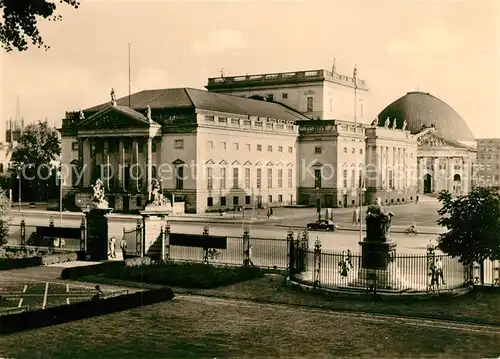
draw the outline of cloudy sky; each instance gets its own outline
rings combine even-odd
[[[421,90],[437,96],[457,110],[467,122],[476,137],[500,137],[500,13],[498,4],[477,3],[473,0],[451,1],[415,1],[410,3],[391,1],[349,1],[341,2],[295,1],[278,2],[250,1],[191,2],[187,1],[84,1],[78,11],[62,5],[63,22],[45,22],[41,27],[45,40],[52,48],[47,52],[34,48],[22,53],[0,53],[1,63],[0,107],[2,124],[16,114],[16,96],[20,96],[21,112],[26,121],[44,120],[59,124],[66,110],[77,110],[109,100],[110,88],[114,88],[118,97],[126,96],[128,91],[128,42],[132,43],[132,92],[148,88],[186,87],[203,88],[208,77],[219,76],[221,67],[227,76],[245,74],[330,68],[333,60],[337,58],[337,71],[351,76],[354,64],[358,65],[358,76],[368,82],[372,92],[371,118],[389,103],[410,91]]]

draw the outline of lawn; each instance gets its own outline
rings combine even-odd
[[[462,331],[410,324],[405,322],[372,318],[355,318],[332,312],[285,306],[250,304],[207,298],[180,297],[173,301],[94,318],[31,331],[2,336],[1,340],[0,357],[31,358],[44,357],[55,358],[124,358],[128,357],[161,358],[212,358],[305,357],[309,358],[330,357],[399,358],[403,357],[466,358],[497,357],[500,352],[500,338],[499,333]]]
[[[211,289],[190,289],[173,287],[175,294],[187,293],[226,298],[250,300],[265,303],[276,303],[300,306],[308,306],[335,310],[364,312],[435,318],[450,320],[457,320],[465,322],[490,323],[500,323],[500,293],[479,293],[474,292],[458,297],[443,297],[434,299],[385,301],[363,299],[330,297],[296,290],[285,286],[283,277],[272,275],[223,287]],[[134,287],[135,283],[114,279],[104,278],[100,276],[89,276],[81,279],[90,282],[98,282],[127,287]],[[137,283],[138,287],[144,288],[153,287],[146,283]]]

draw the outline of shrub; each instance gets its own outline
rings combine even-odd
[[[191,288],[208,289],[252,279],[263,276],[264,273],[259,268],[246,266],[242,267],[218,267],[210,265],[197,263],[179,263],[165,262],[165,263],[131,266],[117,266],[111,267],[102,274],[106,277],[125,280],[144,282],[152,284],[157,284]]]
[[[11,204],[9,199],[4,190],[0,188],[0,247],[8,243],[9,229],[12,218],[11,215]]]
[[[0,248],[0,270],[5,270],[52,264],[77,260],[78,254],[77,252],[64,252],[60,253],[50,252],[41,252],[36,249],[10,249]]]

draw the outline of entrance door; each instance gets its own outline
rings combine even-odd
[[[333,206],[333,195],[329,195],[328,193],[328,195],[324,195],[324,204],[326,208],[332,208]]]
[[[424,177],[424,193],[432,193],[432,177],[430,174],[426,174]]]
[[[346,208],[348,204],[348,195],[346,194],[344,195],[343,196],[343,207]]]
[[[257,197],[257,202],[256,204],[258,209],[264,208],[262,206],[262,197],[263,196],[259,195]]]
[[[122,197],[123,205],[123,211],[128,212],[130,209],[130,196],[124,196]]]
[[[130,169],[128,166],[124,166],[123,171],[124,179],[124,186],[125,190],[129,190],[130,182]]]

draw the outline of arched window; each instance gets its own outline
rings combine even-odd
[[[154,180],[157,176],[157,170],[156,166],[153,165],[152,168],[152,177]]]

